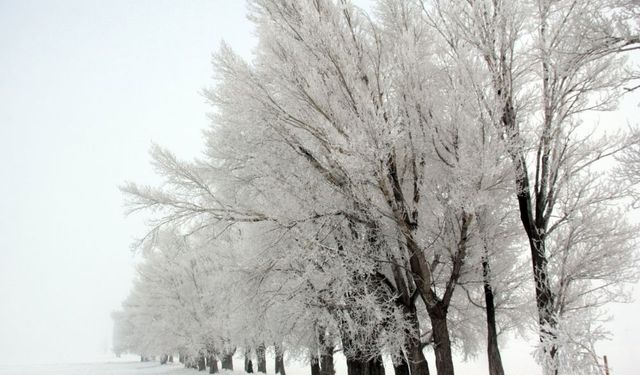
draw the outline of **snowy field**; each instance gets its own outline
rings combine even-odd
[[[30,364],[0,364],[0,375],[157,375],[201,375],[208,374],[208,370],[204,372],[199,372],[194,369],[188,369],[178,362],[161,365],[157,362],[140,362],[138,357],[134,355],[125,355],[121,358],[116,358],[112,356],[96,356],[90,362],[84,363]],[[310,375],[310,370],[308,366],[295,360],[285,362],[286,370],[288,375]],[[237,356],[233,359],[235,371],[220,370],[219,375],[248,375],[244,372],[236,370],[243,367],[243,356]],[[344,358],[338,354],[336,364],[336,372],[341,375],[346,375],[346,367],[344,367]],[[268,375],[273,375],[273,358],[267,355]],[[392,367],[387,370],[392,371]]]
[[[158,374],[165,375],[200,375],[208,374],[208,370],[204,372],[199,372],[194,369],[188,369],[179,363],[161,365],[157,362],[120,361],[116,362],[89,363],[79,364],[60,364],[10,365],[0,365],[0,375],[154,375]],[[310,375],[310,369],[306,366],[297,363],[286,366],[287,375]],[[473,374],[478,373],[477,368],[470,367],[466,364],[459,364],[459,370],[463,373]],[[336,361],[336,375],[346,375],[346,369],[343,363]],[[248,375],[241,371],[233,371],[221,370],[219,375]],[[386,374],[393,374],[393,370],[388,361],[385,365]],[[529,374],[530,372],[520,370],[517,374]],[[273,375],[273,373],[268,368],[268,375]],[[541,373],[537,371],[531,373],[536,374]]]
[[[0,375],[154,375],[158,374],[167,375],[191,375],[208,374],[208,370],[204,372],[199,372],[194,369],[188,369],[178,362],[161,366],[158,362],[147,362],[143,363],[135,360],[136,356],[128,356],[125,360],[120,359],[105,361],[98,361],[94,363],[56,364],[8,365],[0,363]],[[309,367],[296,361],[292,361],[285,364],[288,375],[310,375]],[[343,361],[337,360],[336,365],[336,374],[346,375],[346,370]],[[219,375],[247,375],[244,371],[236,371],[221,370]],[[241,357],[234,357],[234,368],[242,368],[243,363]],[[271,368],[267,368],[268,375],[274,375]],[[272,360],[267,359],[268,366],[273,366]],[[393,368],[389,367],[386,372],[391,374]],[[338,359],[343,359],[339,354]]]
[[[5,375],[153,375],[158,374],[177,375],[190,374],[194,375],[199,374],[205,374],[192,369],[185,369],[181,364],[165,365],[161,365],[156,362],[107,362],[105,363],[71,364],[37,365],[0,365],[0,374]],[[237,374],[233,372],[226,372],[228,375]]]
[[[91,363],[55,364],[0,364],[0,375],[157,375],[203,375],[209,373],[186,368],[178,362],[161,366],[158,362],[140,362],[137,356],[127,355],[119,359],[112,356],[95,357]],[[528,355],[529,350],[516,343],[515,348],[508,348],[503,352],[506,354],[505,369],[510,373],[521,375],[539,375],[541,372]],[[456,359],[456,371],[463,374],[486,374],[486,358],[481,356],[470,362],[462,362],[460,357]],[[308,365],[299,360],[291,358],[285,361],[286,375],[310,375],[310,369]],[[221,370],[219,375],[248,375],[244,372],[236,370],[243,367],[243,356],[234,356],[234,365],[235,371]],[[347,375],[346,362],[341,353],[336,353],[334,364],[337,375]],[[273,357],[267,353],[267,375],[275,375],[273,371]],[[393,375],[393,368],[388,358],[385,362],[385,374]],[[429,355],[430,365],[434,370],[434,359]],[[622,371],[617,374],[632,374],[633,372]]]

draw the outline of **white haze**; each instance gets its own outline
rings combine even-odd
[[[0,176],[0,332],[0,363],[86,361],[101,355],[110,348],[111,326],[110,311],[116,309],[129,290],[133,269],[133,255],[129,248],[132,239],[144,232],[143,224],[136,218],[125,219],[118,185],[130,178],[150,180],[153,175],[147,152],[151,141],[167,145],[188,156],[196,155],[200,147],[200,130],[206,126],[208,108],[198,92],[211,81],[210,56],[223,37],[247,55],[253,41],[242,2],[230,1],[44,1],[0,1]]]
[[[154,179],[147,152],[152,140],[187,158],[197,155],[201,147],[201,129],[206,128],[208,107],[198,92],[211,82],[210,56],[223,38],[244,56],[249,56],[254,40],[242,0],[119,0],[111,1],[87,0],[0,0],[0,364],[90,362],[109,357],[111,330],[110,311],[117,309],[130,288],[135,257],[129,248],[132,239],[145,231],[139,218],[124,218],[119,184],[128,179],[149,183]],[[640,328],[635,321],[640,303],[614,307],[613,340],[600,346],[619,375],[635,373],[635,355],[640,352]],[[503,354],[507,373],[539,373],[530,360],[528,344],[511,342]],[[634,119],[639,99],[635,96],[625,102],[625,110],[616,120]],[[468,373],[486,367],[481,355],[475,363],[461,365],[459,372]]]

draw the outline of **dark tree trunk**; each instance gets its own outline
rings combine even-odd
[[[410,279],[410,275],[406,274],[399,266],[394,265],[392,269],[398,296],[397,303],[404,311],[407,321],[411,326],[406,332],[406,353],[400,353],[400,363],[394,365],[394,370],[397,374],[405,371],[413,375],[429,375],[428,363],[422,350],[423,347],[419,336],[420,332],[416,306],[413,294],[409,289]]]
[[[460,276],[462,267],[466,256],[467,250],[468,232],[470,224],[473,219],[473,215],[466,213],[463,209],[460,224],[460,237],[454,257],[451,272],[442,298],[437,297],[435,291],[422,282],[422,289],[419,289],[427,310],[431,323],[433,344],[436,361],[436,370],[438,375],[454,375],[454,369],[450,337],[448,326],[447,317],[449,305]],[[417,254],[413,250],[412,255]],[[416,284],[419,284],[416,278]],[[425,261],[427,260],[421,257]]]
[[[447,326],[447,309],[458,279],[466,254],[466,245],[468,229],[472,216],[463,211],[462,220],[460,224],[460,240],[453,259],[454,263],[442,299],[438,298],[432,287],[433,277],[429,263],[424,255],[423,249],[415,238],[415,233],[418,227],[416,223],[418,213],[407,207],[396,165],[395,155],[390,155],[387,161],[388,172],[387,176],[391,189],[382,186],[383,193],[389,204],[399,225],[409,256],[409,263],[416,289],[427,308],[433,328],[433,337],[435,342],[434,349],[436,356],[436,367],[438,375],[454,375],[454,369],[451,350],[450,338]],[[428,365],[415,369],[428,373]],[[411,350],[411,354],[421,357],[417,350]]]
[[[489,371],[489,375],[504,375],[504,371],[498,344],[494,296],[491,284],[491,271],[486,252],[482,262],[483,270],[483,276],[485,303],[487,327],[487,348]]]
[[[333,350],[325,352],[323,352],[320,357],[321,375],[335,375],[335,371],[333,354]]]
[[[168,355],[164,354],[162,355],[161,355],[160,359],[160,363],[161,365],[165,365],[167,363],[168,359]]]
[[[181,353],[180,352],[178,358],[180,363],[184,364],[185,360],[184,359],[184,355]]]
[[[286,375],[284,364],[282,348],[278,345],[274,345],[275,357],[275,374]]]
[[[557,326],[557,322],[553,313],[553,308],[555,299],[551,289],[548,277],[546,249],[545,238],[540,234],[546,232],[546,225],[541,217],[536,214],[536,220],[533,219],[534,215],[532,208],[528,176],[526,176],[526,167],[523,160],[518,165],[520,169],[524,168],[517,180],[518,189],[527,189],[517,194],[519,205],[521,220],[529,240],[530,249],[535,286],[536,298],[536,303],[538,314],[540,330],[540,341],[544,343],[551,341],[556,337],[554,331]],[[557,348],[556,344],[552,343],[548,352],[546,353],[555,366]],[[557,366],[553,373],[557,374]],[[537,201],[536,206],[542,206]]]
[[[189,356],[185,356],[185,367],[190,368],[197,369],[197,360]]]
[[[169,363],[173,363],[174,361],[173,355],[169,355],[168,360]]]
[[[319,361],[317,356],[312,356],[310,362],[311,371],[311,375],[321,375],[321,371]]]
[[[233,370],[233,354],[224,354],[221,361],[221,368],[224,369],[229,370]]]
[[[552,206],[548,196],[554,193],[555,186],[547,186],[552,168],[548,168],[548,157],[550,137],[548,132],[549,126],[545,126],[545,132],[542,139],[545,151],[543,152],[540,181],[545,182],[534,190],[535,203],[532,194],[532,190],[527,165],[527,161],[517,121],[515,108],[510,90],[506,89],[510,82],[505,72],[503,76],[496,88],[501,93],[504,104],[501,120],[510,145],[508,151],[515,167],[516,194],[521,222],[528,237],[535,285],[536,299],[540,331],[539,336],[540,341],[544,343],[551,341],[549,351],[545,353],[555,366],[557,361],[557,345],[553,343],[557,322],[553,312],[555,297],[551,289],[548,273],[545,235],[550,215],[548,211]],[[545,108],[544,119],[545,124],[549,124],[551,120],[550,108]],[[544,85],[547,85],[548,68],[543,60]],[[557,374],[557,368],[551,372]]]
[[[249,349],[245,349],[244,356],[244,371],[248,373],[252,373],[253,371],[251,359],[251,352]]]
[[[212,374],[220,372],[218,371],[217,358],[213,355],[210,354],[208,357],[209,373]]]
[[[400,352],[400,356],[398,360],[398,362],[394,362],[393,366],[394,368],[394,374],[397,375],[410,375],[409,365],[408,365],[407,361],[402,352]]]
[[[347,375],[385,375],[385,372],[381,355],[372,359],[367,360],[355,359],[347,359]]]
[[[333,356],[334,346],[332,340],[328,339],[324,331],[324,328],[318,327],[318,340],[320,348],[320,367],[321,375],[335,375],[334,360]]]
[[[450,338],[448,329],[446,309],[445,309],[438,304],[437,305],[428,309],[428,315],[429,313],[432,328],[437,375],[454,375],[454,371]]]
[[[427,360],[423,352],[423,346],[418,336],[419,334],[419,323],[417,315],[417,309],[414,303],[410,301],[405,307],[407,320],[413,327],[412,332],[407,333],[406,352],[406,357],[411,375],[429,375],[429,369]]]
[[[419,340],[414,340],[416,341],[409,342],[406,349],[407,350],[406,354],[408,361],[411,375],[429,375],[430,373],[428,363],[424,354],[422,345]]]
[[[197,361],[197,367],[198,371],[205,371],[206,369],[205,357],[204,354],[200,354]]]
[[[342,337],[343,350],[346,356],[347,366],[347,375],[385,375],[385,372],[381,355],[379,354],[372,358],[370,356],[366,355],[347,337]]]
[[[327,353],[321,355],[320,365],[321,367],[321,375],[335,375],[335,371],[333,353]]]
[[[257,363],[257,372],[260,372],[266,374],[266,348],[264,344],[260,344],[256,349]]]

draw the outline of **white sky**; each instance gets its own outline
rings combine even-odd
[[[0,363],[71,361],[91,361],[109,347],[111,331],[110,311],[117,309],[130,288],[134,258],[128,244],[145,230],[139,218],[124,218],[121,194],[116,187],[127,179],[145,183],[154,180],[147,152],[152,141],[168,147],[184,158],[196,156],[201,148],[201,131],[209,124],[205,114],[209,109],[198,92],[213,81],[210,57],[223,38],[239,52],[248,57],[253,43],[251,24],[246,20],[244,2],[237,0],[0,0]],[[634,362],[640,350],[640,328],[636,320],[640,303],[614,307],[613,342],[601,346],[618,374],[635,374]],[[502,353],[509,373],[539,373],[531,365],[526,344],[516,344]],[[481,358],[477,364],[460,367],[463,372],[486,367]],[[637,114],[637,99],[619,119]]]

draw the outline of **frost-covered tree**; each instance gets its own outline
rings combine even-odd
[[[213,260],[214,250],[202,251],[207,245],[195,238],[179,234],[179,232],[165,230],[155,234],[146,244],[142,251],[143,260],[138,267],[138,277],[130,295],[123,304],[123,310],[114,316],[117,327],[129,327],[126,337],[125,344],[129,351],[159,356],[163,354],[178,352],[193,359],[200,358],[200,362],[207,356],[211,364],[218,355],[224,354],[225,325],[229,323],[224,318],[228,312],[229,305],[224,298],[226,294],[216,293],[216,288],[224,286],[224,269]]]
[[[297,3],[255,2],[254,14],[262,37],[262,54],[253,67],[243,62],[228,49],[223,49],[216,60],[222,83],[209,95],[219,112],[215,116],[216,124],[210,134],[210,162],[185,167],[164,151],[156,151],[156,161],[176,189],[172,192],[128,187],[140,206],[160,206],[168,210],[171,221],[208,217],[216,221],[264,221],[287,227],[311,220],[340,217],[346,233],[334,247],[346,252],[341,261],[353,259],[361,274],[371,258],[379,262],[358,279],[378,290],[388,289],[413,323],[406,331],[405,353],[414,372],[428,373],[419,337],[416,298],[421,298],[428,313],[439,373],[453,372],[450,336],[447,313],[470,250],[467,240],[474,224],[474,212],[484,190],[494,187],[492,172],[466,162],[491,160],[491,156],[478,158],[476,153],[490,150],[487,144],[475,142],[483,124],[468,131],[460,124],[473,124],[473,109],[456,113],[451,109],[465,102],[463,94],[453,101],[434,96],[431,85],[450,91],[447,72],[434,65],[413,71],[421,56],[408,56],[406,70],[393,71],[396,55],[383,52],[396,42],[392,34],[378,35],[378,30],[351,6],[330,3]],[[400,54],[404,46],[416,52],[427,41],[426,36],[389,51]],[[363,341],[355,352],[359,357],[370,344],[361,334]],[[305,191],[310,179],[317,182],[312,197]],[[211,189],[206,183],[215,176],[217,185]],[[198,171],[214,165],[214,174]],[[426,79],[419,92],[414,82]],[[373,295],[373,308],[383,307]],[[345,322],[341,333],[353,331]],[[437,80],[428,75],[438,71]],[[389,17],[397,17],[390,8]],[[318,34],[318,27],[327,32]]]
[[[615,158],[621,163],[616,174],[616,182],[627,188],[632,193],[632,204],[637,207],[640,197],[638,193],[638,188],[640,185],[640,142],[637,142]]]
[[[523,279],[533,276],[541,361],[549,373],[595,370],[591,364],[569,368],[565,359],[577,355],[594,359],[593,342],[600,338],[599,306],[624,295],[619,286],[636,276],[635,231],[613,207],[627,192],[615,186],[607,189],[608,175],[600,171],[602,163],[628,146],[631,140],[588,127],[581,114],[589,110],[611,108],[633,75],[624,69],[619,55],[637,47],[637,8],[631,1],[597,0],[526,1],[518,5],[498,0],[466,1],[377,1],[372,18],[347,1],[315,0],[294,1],[256,0],[248,2],[259,40],[252,62],[244,61],[224,44],[214,59],[218,84],[204,93],[214,107],[204,155],[193,162],[182,161],[158,146],[151,151],[158,173],[166,180],[161,187],[125,185],[132,210],[150,209],[156,230],[170,225],[196,242],[198,258],[180,256],[173,271],[192,279],[180,313],[194,316],[186,336],[198,347],[220,339],[217,349],[261,348],[274,342],[292,351],[309,353],[312,364],[339,344],[346,355],[350,375],[382,372],[381,353],[392,354],[397,375],[430,373],[422,348],[432,345],[438,375],[453,374],[452,348],[475,353],[479,336],[486,336],[490,374],[503,374],[498,342],[498,332],[522,325],[526,312]],[[207,253],[221,247],[234,271],[220,281]],[[224,296],[231,279],[240,296],[235,305],[210,303]],[[532,272],[522,270],[518,241],[528,246]],[[213,316],[224,318],[230,331],[208,323]],[[225,246],[214,245],[225,237]]]
[[[540,358],[546,370],[551,373],[572,371],[558,362],[559,352],[566,349],[558,338],[560,295],[554,285],[557,253],[561,252],[570,257],[581,249],[569,246],[562,227],[581,218],[580,210],[564,210],[560,203],[566,195],[576,198],[581,208],[590,205],[594,209],[604,202],[614,203],[621,193],[595,189],[583,194],[583,175],[590,175],[588,186],[610,184],[603,174],[594,174],[598,163],[628,146],[628,136],[608,136],[600,129],[595,129],[581,116],[587,111],[612,109],[623,92],[623,85],[636,78],[625,63],[623,53],[638,49],[638,3],[612,0],[556,1],[539,0],[519,3],[500,1],[423,1],[425,17],[440,33],[449,53],[473,72],[480,65],[484,71],[472,88],[493,118],[493,122],[501,129],[515,168],[516,197],[523,227],[528,237],[534,278],[542,354]],[[615,259],[618,253],[628,255],[628,244],[622,243],[609,256]],[[598,239],[604,244],[616,238],[617,232]],[[634,260],[620,265],[625,270],[634,270]],[[607,269],[605,260],[601,257],[603,269]]]
[[[224,132],[211,133],[227,142],[239,134],[244,138],[239,142],[251,145],[251,152],[281,157],[286,154],[302,163],[306,171],[341,197],[342,206],[332,207],[328,214],[342,217],[354,224],[367,225],[373,233],[369,235],[378,248],[377,258],[388,264],[382,272],[398,294],[404,295],[410,310],[416,296],[420,297],[427,309],[436,350],[436,366],[442,374],[453,371],[447,312],[468,256],[468,237],[474,225],[474,211],[484,191],[493,187],[498,174],[479,165],[494,162],[490,142],[477,142],[485,124],[475,123],[476,108],[453,109],[469,103],[463,92],[447,99],[434,95],[438,90],[454,92],[448,71],[434,64],[423,64],[432,55],[415,52],[428,45],[428,29],[417,32],[421,25],[399,30],[400,36],[393,34],[396,30],[380,30],[349,5],[328,2],[290,3],[264,1],[254,3],[261,40],[261,52],[251,66],[223,47],[217,61],[222,84],[209,94],[219,111],[215,119]],[[412,340],[410,363],[424,363],[420,340]],[[403,20],[392,6],[380,11],[399,26]],[[315,212],[319,216],[327,215],[326,206]],[[394,268],[412,271],[404,274],[392,273]],[[295,179],[297,173],[284,178]],[[277,142],[283,149],[274,149]],[[398,61],[406,63],[397,68]]]

